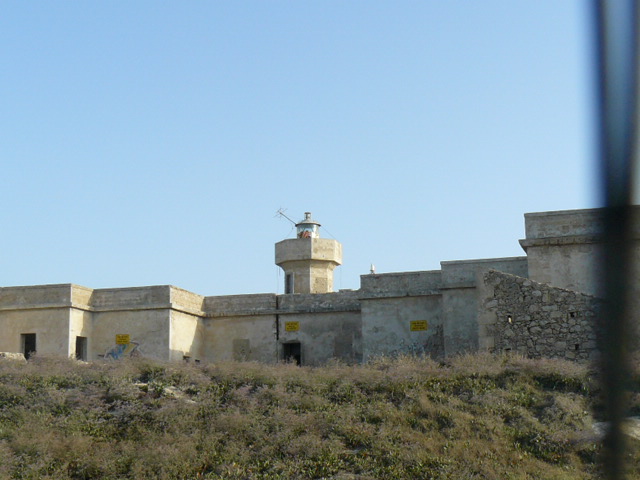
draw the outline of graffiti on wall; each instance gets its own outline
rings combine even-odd
[[[142,352],[140,348],[140,343],[134,341],[130,341],[126,343],[117,344],[108,350],[105,354],[104,358],[117,360],[129,357],[129,358],[138,357],[142,356]]]

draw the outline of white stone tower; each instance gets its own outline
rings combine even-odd
[[[312,219],[310,212],[305,212],[305,218],[297,224],[297,238],[280,241],[275,246],[275,263],[285,271],[285,293],[327,293],[333,291],[333,270],[342,263],[342,245],[336,240],[320,238],[319,233],[320,224]]]

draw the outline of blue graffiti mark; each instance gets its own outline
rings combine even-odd
[[[137,342],[131,342],[127,344],[122,344],[116,345],[108,350],[107,351],[104,356],[105,359],[111,359],[118,360],[125,357],[138,357],[142,356],[142,352],[139,346],[141,345]]]

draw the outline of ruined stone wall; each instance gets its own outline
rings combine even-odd
[[[543,284],[525,278],[490,270],[483,275],[482,295],[480,303],[479,322],[479,335],[481,339],[481,348],[496,352],[513,351],[533,358],[554,357],[585,361],[591,358],[596,352],[596,320],[601,308],[601,301],[592,296]]]
[[[477,289],[484,272],[491,270],[496,270],[513,274],[523,277],[527,277],[527,257],[508,257],[506,258],[482,259],[441,262],[442,272],[442,283],[441,287],[444,349],[444,355],[448,357],[459,354],[478,351],[480,342],[478,336],[478,314],[479,298]]]

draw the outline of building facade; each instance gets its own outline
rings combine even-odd
[[[351,363],[365,362],[378,355],[417,354],[439,358],[480,350],[517,352],[534,357],[549,356],[586,360],[595,353],[594,323],[600,309],[597,298],[598,258],[601,223],[599,210],[576,210],[525,214],[525,238],[519,241],[526,255],[519,257],[441,262],[441,270],[361,275],[360,289],[333,292],[333,270],[342,263],[342,247],[338,241],[320,238],[319,225],[308,212],[297,226],[296,237],[275,244],[276,263],[285,271],[285,294],[257,294],[222,296],[202,296],[170,285],[112,289],[93,289],[71,284],[0,288],[0,351],[72,356],[87,361],[141,354],[166,360],[211,362],[231,360],[273,363],[287,359],[305,365],[318,365],[334,358]]]

